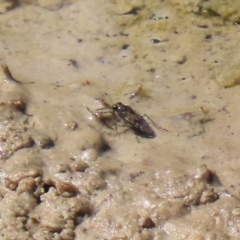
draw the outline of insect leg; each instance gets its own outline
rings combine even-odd
[[[157,128],[164,130],[164,131],[168,131],[168,130],[161,127],[156,124],[148,115],[145,114],[141,116],[144,118],[145,117],[146,118]]]
[[[95,110],[95,112],[109,113],[112,113],[111,109],[107,107],[105,108],[100,108]],[[105,112],[101,112],[104,110],[109,110]]]
[[[98,109],[94,111],[94,112],[87,107],[86,107],[89,112],[94,116],[97,118],[99,117],[97,117],[98,113],[103,113],[103,114],[107,113],[112,114],[112,113],[113,112],[109,111],[104,112],[100,110],[104,110],[106,108],[100,109]]]
[[[116,136],[119,135],[116,121],[114,121],[115,131],[116,132]]]
[[[106,126],[111,128],[113,127],[108,126],[107,122],[104,122],[104,118],[103,120],[100,116],[97,115],[100,114],[111,114],[114,120],[114,126],[116,134],[117,135],[119,134],[117,126],[117,122],[116,118],[117,116],[110,110],[112,109],[106,108],[101,108],[94,111],[95,112],[91,111],[87,106],[87,110],[97,119]],[[104,111],[104,110],[108,110],[109,111]]]
[[[92,110],[89,109],[91,108],[86,107],[87,110],[96,118],[97,118],[96,112],[95,114]]]

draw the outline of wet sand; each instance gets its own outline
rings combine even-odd
[[[240,73],[239,66],[240,59],[237,49],[240,32],[239,25],[238,2],[212,1],[206,2],[173,0],[169,2],[147,1],[77,1],[58,0],[50,2],[46,1],[12,1],[0,3],[1,36],[0,41],[0,58],[3,68],[1,72],[0,116],[0,233],[1,239],[71,240],[76,239],[155,239],[197,239],[239,239],[240,172],[239,123],[240,113],[238,113]],[[111,108],[117,101],[131,107],[140,116],[146,114],[154,123],[145,117],[146,121],[156,134],[154,139],[135,135],[131,128],[139,129],[138,121],[132,119],[133,115],[122,117]],[[107,106],[111,109],[96,111]]]

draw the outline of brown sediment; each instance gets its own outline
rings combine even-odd
[[[148,239],[239,239],[240,193],[239,102],[239,66],[238,42],[239,2],[185,0],[151,1],[58,0],[54,1],[6,1],[0,4],[1,41],[0,46],[2,68],[0,78],[0,239],[41,240]],[[112,115],[113,105],[120,102],[124,108],[120,112],[126,121],[124,110],[145,114],[168,132],[152,127],[157,136],[153,139],[137,138]],[[141,121],[134,121],[132,117],[129,125],[139,129]],[[110,108],[110,113],[94,111],[103,107]],[[116,133],[115,124],[118,128],[122,133]],[[153,124],[147,118],[145,124]]]

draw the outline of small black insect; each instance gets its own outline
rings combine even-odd
[[[144,118],[148,118],[148,120],[150,120],[152,124],[158,128],[160,128],[154,121],[145,114],[144,115],[140,115],[129,106],[121,103],[122,102],[118,102],[118,103],[112,105],[112,106],[105,103],[107,107],[98,109],[96,110],[94,115],[99,114],[97,113],[105,114],[110,113],[113,117],[115,122],[114,123],[116,131],[117,133],[117,122],[121,121],[132,130],[135,134],[135,135],[140,136],[146,138],[155,138],[156,136],[155,132],[154,131],[149,124]],[[106,119],[108,118],[103,115],[102,115],[97,118],[101,120],[106,126]],[[161,128],[166,131],[168,130]],[[89,109],[88,110],[91,112]],[[108,110],[110,111],[105,111]]]
[[[112,114],[118,118],[122,119],[125,124],[129,126],[129,128],[137,135],[146,138],[152,138],[156,137],[156,135],[154,131],[147,122],[144,118],[145,117],[147,117],[151,122],[152,120],[146,115],[141,116],[130,107],[121,103],[120,101],[112,106]]]

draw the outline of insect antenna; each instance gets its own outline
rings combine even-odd
[[[113,105],[113,102],[109,94],[107,93],[105,93],[106,97],[107,95],[110,101],[111,105]]]
[[[95,112],[100,112],[104,110],[110,110],[102,113],[112,113],[112,105],[113,105],[111,97],[106,93],[103,93],[109,97],[111,104],[111,105],[104,101],[104,99],[101,100],[103,105],[106,107],[100,108],[95,110]]]
[[[95,112],[109,113],[112,113],[112,108],[108,107],[104,107],[106,108],[100,108],[95,110]],[[105,112],[101,112],[104,110],[109,110]]]
[[[157,123],[153,121],[148,115],[145,114],[141,116],[144,118],[145,117],[146,118],[157,128],[165,131],[169,131],[168,130],[163,128],[156,124]]]

